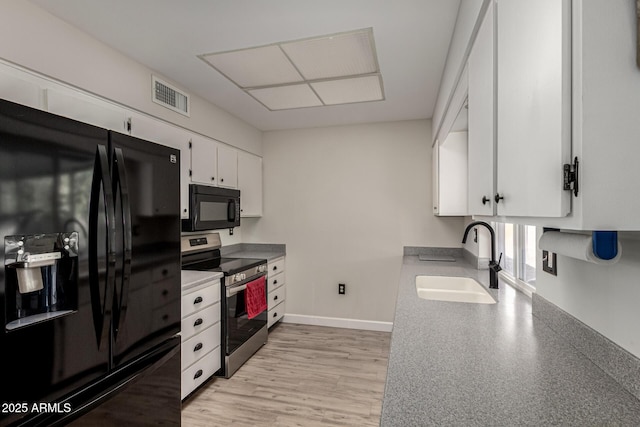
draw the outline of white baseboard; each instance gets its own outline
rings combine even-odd
[[[389,322],[362,320],[316,316],[293,314],[286,313],[281,321],[284,323],[293,323],[309,325],[322,326],[341,328],[388,332],[392,332],[393,323]]]

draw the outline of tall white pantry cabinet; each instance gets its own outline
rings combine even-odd
[[[493,0],[489,12],[495,21],[495,97],[487,97],[484,105],[496,113],[495,128],[495,176],[496,216],[484,213],[486,219],[579,230],[640,230],[640,170],[636,165],[640,154],[640,72],[636,62],[636,27],[635,2],[624,0],[539,0],[532,2],[517,0]],[[469,153],[475,148],[477,138],[492,138],[491,132],[474,125],[472,108],[483,108],[483,100],[472,97],[478,83],[470,61],[469,74]],[[572,179],[574,157],[578,159],[578,193],[574,195],[575,183],[570,183],[571,190],[564,190],[564,181]],[[487,49],[481,29],[471,51],[471,62],[477,49]],[[479,195],[469,192],[470,205]],[[488,106],[491,99],[498,105]]]

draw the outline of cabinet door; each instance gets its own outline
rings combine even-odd
[[[189,211],[188,188],[190,181],[189,175],[190,167],[190,155],[189,142],[191,138],[191,134],[183,129],[145,115],[129,112],[130,132],[132,136],[149,141],[180,150],[180,178],[181,218],[188,218]]]
[[[570,11],[571,0],[499,0],[497,8],[497,191],[502,198],[497,205],[497,215],[559,217],[568,215],[570,209],[571,193],[563,190],[563,163],[570,163],[571,89]]]
[[[486,215],[490,216],[495,214],[495,205],[493,198],[495,191],[495,103],[494,28],[493,5],[491,2],[479,30],[468,60],[468,154],[468,213],[474,215]]]
[[[438,202],[439,200],[439,170],[438,166],[439,146],[439,142],[440,141],[436,140],[432,148],[432,196],[433,214],[438,216],[439,212]]]
[[[238,188],[241,193],[241,217],[258,217],[262,216],[262,158],[246,152],[238,152]]]
[[[191,178],[192,182],[209,185],[218,185],[217,157],[218,143],[213,140],[200,136],[194,135],[192,139],[192,149],[191,153],[192,157],[192,174]]]
[[[238,158],[238,151],[232,148],[221,144],[218,147],[218,172],[219,180],[218,185],[222,187],[233,188],[237,188]]]
[[[455,132],[450,132],[443,144],[438,148],[438,200],[437,204],[439,216],[467,216],[467,210],[467,131],[459,131]]]
[[[122,133],[126,133],[126,119],[127,115],[125,109],[93,97],[79,93],[68,93],[61,91],[50,89],[46,89],[46,94],[48,111],[52,113],[96,126],[116,131]]]

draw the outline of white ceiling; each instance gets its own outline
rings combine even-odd
[[[197,94],[261,130],[300,128],[371,122],[431,118],[434,107],[460,0],[183,0],[31,0],[36,4],[172,80],[192,94]],[[196,56],[201,54],[239,49],[360,29],[372,27],[386,100],[344,105],[312,107],[294,110],[270,111]]]

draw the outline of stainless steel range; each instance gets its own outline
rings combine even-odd
[[[217,271],[224,273],[221,289],[222,338],[222,354],[224,358],[223,366],[217,375],[229,378],[263,345],[267,342],[267,313],[266,309],[258,313],[251,313],[250,300],[253,296],[249,294],[251,288],[255,292],[256,286],[261,287],[266,285],[264,278],[267,272],[267,261],[263,259],[237,258],[231,258],[221,257],[220,249],[221,245],[219,233],[207,233],[195,235],[182,236],[182,270]],[[266,306],[266,287],[264,291]]]

